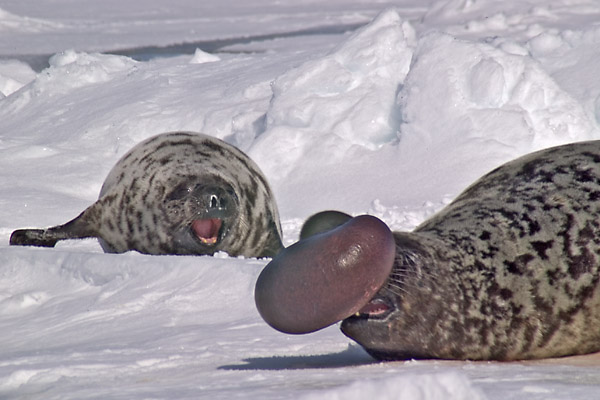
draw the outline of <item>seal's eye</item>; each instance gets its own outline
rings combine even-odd
[[[191,191],[188,185],[184,184],[180,184],[172,191],[166,196],[166,200],[170,201],[175,200],[179,200],[187,196]]]

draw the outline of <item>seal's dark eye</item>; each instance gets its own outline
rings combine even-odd
[[[173,200],[179,200],[183,198],[189,194],[190,193],[190,189],[188,185],[184,184],[180,184],[172,191],[166,196],[166,200],[172,201]]]

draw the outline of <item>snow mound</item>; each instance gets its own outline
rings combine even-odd
[[[59,98],[66,98],[74,92],[86,87],[93,87],[134,72],[137,68],[137,62],[127,57],[101,54],[91,54],[69,50],[51,56],[49,61],[50,67],[37,74],[33,80],[23,87],[21,91],[6,98],[6,102],[3,106],[5,112],[9,114],[21,115],[22,110],[33,107],[36,103],[48,102],[51,104],[56,103]],[[56,123],[56,117],[51,119]]]
[[[0,97],[3,95],[8,96],[21,88],[36,78],[36,74],[29,65],[23,62],[12,60],[0,61]]]
[[[432,33],[420,39],[416,48],[412,65],[397,100],[402,110],[402,124],[400,128],[400,147],[414,159],[426,159],[428,154],[437,154],[436,163],[442,168],[465,169],[465,160],[478,166],[479,174],[506,161],[535,150],[574,141],[590,139],[598,136],[597,128],[580,103],[559,86],[554,80],[538,63],[527,56],[510,52],[486,43],[460,40],[443,33]],[[456,165],[459,158],[462,165]]]
[[[299,191],[288,197],[278,197],[281,203],[297,210],[300,204],[313,204],[314,210],[332,207],[354,213],[365,213],[373,199],[365,199],[363,188],[367,185],[379,190],[381,204],[397,204],[403,194],[417,191],[438,208],[444,198],[459,194],[448,190],[445,176],[457,177],[463,188],[498,165],[532,151],[551,146],[599,137],[593,111],[585,110],[598,105],[587,106],[564,87],[530,54],[526,46],[507,40],[476,41],[456,38],[441,32],[431,32],[420,36],[392,9],[384,12],[325,56],[311,60],[280,75],[272,84],[272,97],[264,121],[264,131],[258,135],[250,149],[251,156],[256,159],[275,186],[284,185],[284,191],[310,183],[313,190],[309,193]],[[429,215],[429,211],[416,216],[391,206],[385,211],[395,226],[406,227]],[[415,179],[430,168],[432,158],[439,172],[419,181]],[[343,176],[354,176],[353,185],[340,186]],[[340,172],[333,166],[343,164]]]
[[[196,49],[194,55],[190,61],[191,64],[201,64],[209,62],[214,62],[219,61],[221,60],[219,56],[215,55],[205,52],[200,49]]]
[[[532,38],[526,43],[526,47],[534,58],[542,64],[545,68],[551,72],[553,77],[561,86],[565,90],[580,101],[590,117],[596,124],[600,124],[600,82],[597,78],[597,72],[595,67],[600,61],[600,27],[587,27],[579,30],[568,30],[548,29]]]
[[[79,88],[87,85],[107,82],[115,76],[135,69],[137,62],[127,57],[101,54],[89,54],[68,50],[52,56],[49,61],[50,67],[38,76],[36,83],[39,88],[44,87],[44,90],[58,91]],[[55,81],[56,85],[52,85]]]
[[[439,373],[437,374],[427,374],[419,375],[403,374],[383,379],[360,380],[344,387],[317,392],[301,397],[302,400],[359,400],[370,398],[381,400],[481,400],[485,399],[484,395],[478,390],[474,388],[470,381],[463,375],[455,373]]]
[[[382,13],[372,22],[356,32],[327,56],[309,61],[298,67],[290,70],[276,79],[272,86],[273,95],[267,114],[263,142],[269,142],[275,137],[286,142],[287,147],[293,150],[271,158],[272,163],[281,166],[295,162],[305,153],[327,154],[330,163],[340,161],[338,155],[344,155],[346,149],[356,145],[373,150],[395,139],[398,126],[395,97],[408,71],[410,63],[415,34],[409,22],[403,22],[395,10],[391,9]],[[279,172],[286,172],[279,167]]]
[[[519,4],[506,4],[506,2],[493,2],[466,0],[450,0],[434,2],[423,18],[426,23],[439,25],[452,24],[461,25],[462,30],[466,33],[488,32],[498,30],[506,30],[509,26],[521,21],[509,17],[514,13],[515,7]]]

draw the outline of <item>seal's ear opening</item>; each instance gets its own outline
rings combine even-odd
[[[349,221],[352,217],[345,213],[339,211],[327,210],[315,214],[309,217],[304,223],[300,232],[300,240],[303,240],[314,235],[332,230]]]

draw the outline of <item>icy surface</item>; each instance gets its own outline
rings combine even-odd
[[[378,215],[394,229],[410,230],[448,203],[469,184],[489,170],[520,155],[552,145],[600,138],[600,26],[600,5],[594,0],[439,0],[292,2],[261,0],[243,3],[236,1],[73,1],[31,2],[0,0],[0,369],[0,399],[223,399],[246,398],[277,399],[589,399],[600,389],[599,355],[520,363],[417,361],[377,363],[333,326],[310,335],[290,336],[273,331],[260,318],[253,304],[254,281],[267,260],[215,257],[146,256],[135,253],[105,255],[94,240],[61,243],[54,249],[8,247],[9,234],[18,227],[44,227],[68,221],[94,201],[108,171],[121,155],[142,139],[161,132],[183,130],[206,132],[242,148],[259,164],[274,189],[281,213],[286,245],[296,240],[303,218],[326,208]]]

